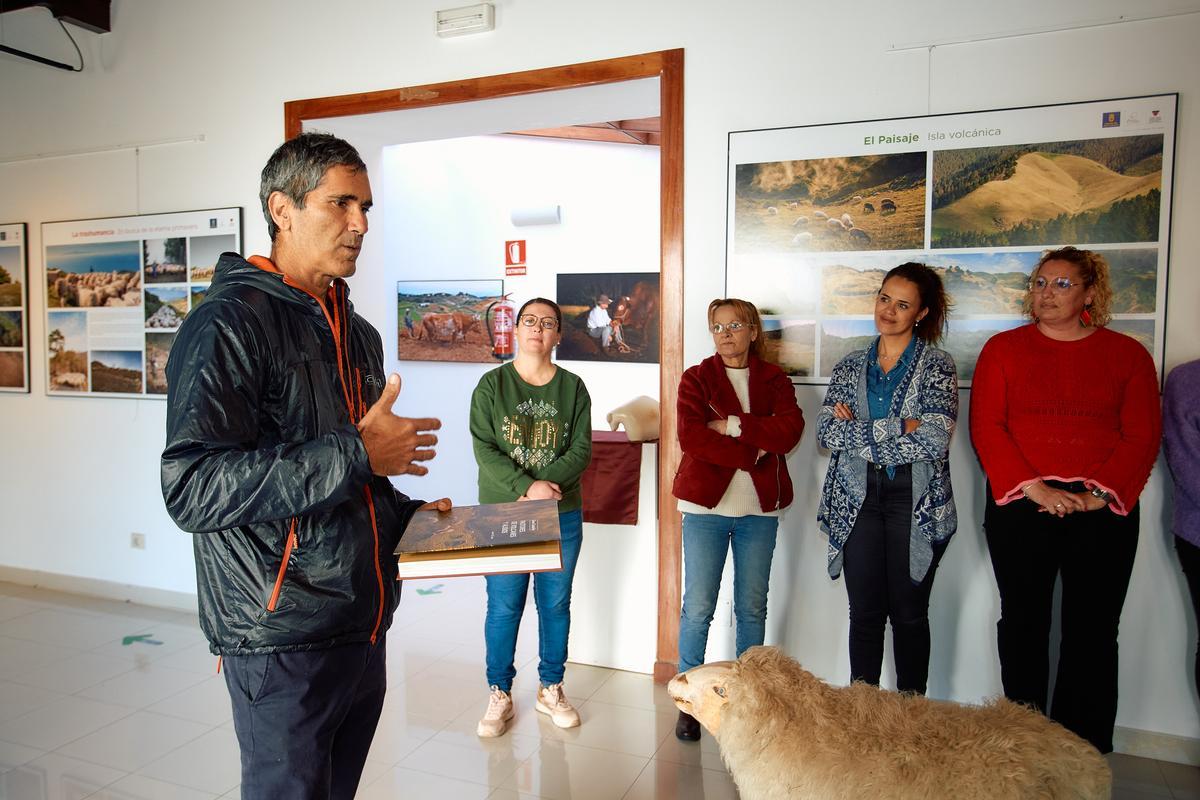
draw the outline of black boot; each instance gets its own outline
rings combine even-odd
[[[684,741],[698,741],[700,737],[700,723],[693,717],[685,712],[680,711],[675,728],[675,734],[678,739]]]

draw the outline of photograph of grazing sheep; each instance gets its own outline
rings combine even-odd
[[[936,151],[933,155],[932,247],[985,247],[1158,241],[1159,236],[1164,137],[1159,134]]]
[[[193,236],[188,240],[189,248],[188,261],[191,281],[211,281],[213,277],[216,263],[222,253],[227,252],[238,252],[237,237],[231,234],[204,236]]]
[[[160,283],[178,283],[187,281],[187,271],[186,260],[187,240],[181,237],[176,238],[154,239],[144,240],[142,244],[143,254],[144,280],[147,284]]]
[[[775,647],[753,647],[738,660],[705,664],[672,679],[667,689],[678,708],[696,718],[716,740],[742,800],[926,800],[945,797],[957,800],[1067,800],[1109,800],[1112,778],[1107,762],[1093,746],[1039,713],[999,697],[978,707],[896,693],[861,683],[839,688],[823,682]]]
[[[496,363],[492,346],[490,310],[503,296],[503,280],[453,280],[448,281],[401,281],[397,283],[398,335],[398,358],[403,360]]]
[[[141,247],[138,241],[96,242],[77,245],[54,245],[45,247],[47,291],[47,304],[50,308],[73,307],[85,308],[98,307],[135,307],[141,304]]]
[[[144,306],[146,329],[175,329],[181,324],[189,312],[189,292],[187,286],[157,286],[145,289],[145,301]]]
[[[767,253],[919,249],[924,247],[926,176],[926,152],[905,153],[743,164],[737,164],[734,204],[733,253]]]

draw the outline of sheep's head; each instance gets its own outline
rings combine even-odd
[[[737,675],[737,662],[722,661],[702,665],[675,676],[668,684],[668,692],[678,708],[694,717],[714,736],[718,735],[723,712],[730,700],[731,691]]]

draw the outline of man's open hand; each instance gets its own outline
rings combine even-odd
[[[393,373],[389,377],[380,397],[357,425],[368,455],[373,474],[384,476],[407,474],[412,475],[425,475],[429,471],[419,463],[434,458],[437,437],[428,431],[440,429],[441,423],[437,418],[409,418],[396,416],[391,409],[400,391],[401,383],[399,375]]]

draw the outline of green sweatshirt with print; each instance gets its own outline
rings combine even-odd
[[[478,468],[479,503],[511,502],[524,494],[535,480],[545,480],[558,484],[564,494],[558,506],[560,514],[581,508],[580,479],[591,458],[591,421],[590,398],[582,379],[559,366],[550,382],[543,386],[534,386],[524,381],[510,362],[482,375],[471,398],[470,429]]]

